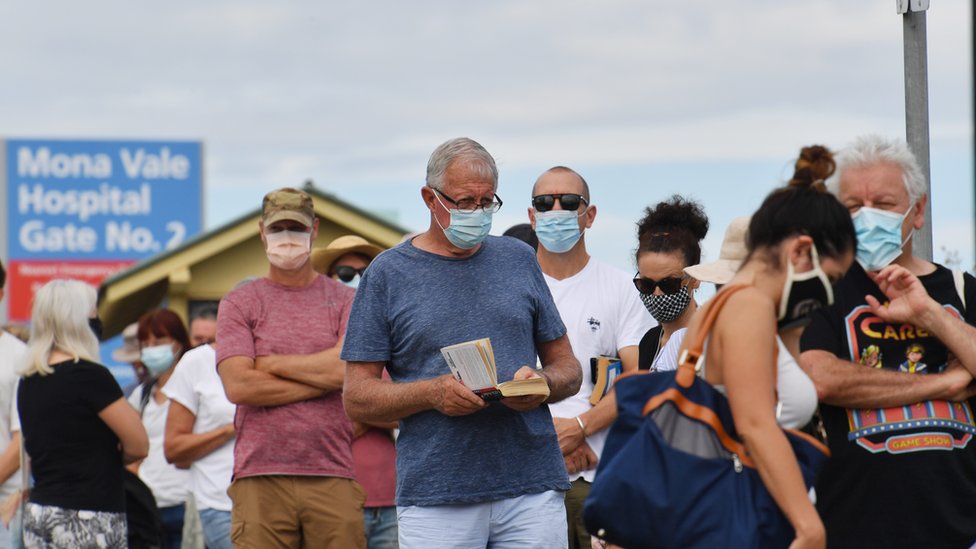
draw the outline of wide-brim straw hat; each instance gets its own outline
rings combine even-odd
[[[323,248],[317,248],[312,251],[311,258],[313,268],[318,272],[324,274],[328,274],[328,269],[339,257],[351,253],[361,254],[372,259],[382,252],[383,248],[370,243],[365,239],[357,235],[346,235],[334,239],[330,244]]]
[[[751,216],[734,218],[727,227],[721,247],[718,260],[707,263],[702,263],[684,268],[685,273],[700,281],[721,285],[727,284],[733,277],[748,254],[746,243]]]
[[[123,345],[112,352],[111,356],[114,361],[121,363],[132,363],[140,360],[141,354],[138,339],[138,323],[132,323],[125,327],[123,331]]]

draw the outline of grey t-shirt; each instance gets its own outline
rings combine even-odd
[[[394,382],[411,382],[451,373],[439,350],[445,346],[490,337],[497,364],[499,382],[508,381],[521,366],[536,364],[536,341],[552,341],[566,332],[531,248],[515,239],[489,236],[476,253],[465,259],[453,259],[426,252],[407,242],[377,256],[363,276],[351,312],[341,358],[351,362],[385,362]],[[452,418],[431,409],[402,419],[397,444],[397,504],[403,506],[486,502],[555,489],[569,489],[564,465],[547,405],[521,414],[497,402],[474,414]]]

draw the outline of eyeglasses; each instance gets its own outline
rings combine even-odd
[[[588,204],[587,199],[581,195],[575,194],[545,194],[532,197],[532,205],[535,210],[539,212],[546,212],[551,210],[554,206],[557,199],[558,199],[563,210],[574,211],[578,209],[581,203]]]
[[[680,277],[668,277],[656,281],[652,279],[641,277],[639,273],[632,279],[636,288],[640,293],[647,295],[653,294],[656,288],[660,288],[664,294],[672,294],[680,290],[682,282],[690,277],[686,274]]]
[[[342,282],[350,282],[354,279],[356,275],[362,276],[367,267],[357,269],[353,267],[345,265],[335,267],[335,273]]]
[[[493,195],[494,201],[489,201],[477,202],[472,199],[463,199],[459,201],[453,199],[438,189],[431,187],[434,191],[449,202],[457,207],[457,210],[463,213],[472,213],[480,209],[487,212],[496,213],[503,206],[503,201],[497,194]]]

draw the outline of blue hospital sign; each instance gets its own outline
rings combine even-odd
[[[202,229],[202,146],[201,142],[181,141],[7,140],[6,146],[7,253],[10,265],[10,319],[19,320],[29,316],[29,300],[35,289],[48,280],[65,276],[84,279],[96,285],[115,272],[137,261],[178,246]]]

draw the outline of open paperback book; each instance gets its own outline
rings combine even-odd
[[[547,381],[542,377],[498,383],[496,366],[490,340],[485,338],[441,348],[441,352],[453,375],[485,400],[498,400],[505,397],[513,397],[531,395],[549,395],[550,391]]]

